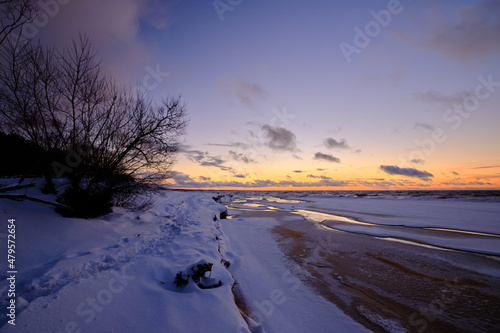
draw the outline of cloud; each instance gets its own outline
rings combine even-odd
[[[212,146],[229,147],[239,148],[243,149],[247,149],[251,146],[247,143],[239,142],[231,142],[226,144],[212,143],[207,143],[206,145]]]
[[[206,155],[205,158],[206,160],[201,161],[200,164],[202,166],[214,166],[222,169],[223,170],[227,170],[227,168],[221,165],[226,161],[216,157]]]
[[[199,150],[182,150],[186,157],[192,161],[202,166],[216,167],[224,171],[232,171],[232,168],[224,165],[226,161],[220,157],[214,156],[209,155],[208,152],[204,152]]]
[[[264,144],[275,151],[284,151],[295,152],[299,149],[296,148],[296,137],[294,133],[284,128],[280,127],[275,127],[268,125],[263,125],[261,128],[267,140],[268,141]]]
[[[327,176],[323,176],[323,175],[318,176],[311,174],[307,175],[308,178],[313,178],[327,180],[332,180],[332,178]]]
[[[188,175],[182,172],[176,171],[169,171],[169,173],[171,177],[176,183],[177,184],[186,184],[194,182],[194,180]]]
[[[218,156],[211,156],[208,152],[204,152],[199,150],[190,150],[186,148],[190,146],[184,146],[181,150],[189,160],[198,164],[205,167],[214,167],[219,169],[223,171],[227,171],[231,176],[238,178],[245,178],[247,175],[237,171],[232,167],[224,164],[229,161]],[[242,154],[239,154],[233,151],[229,151],[229,155],[232,160],[240,161],[247,164],[252,163],[257,163],[254,160]]]
[[[412,168],[401,168],[396,166],[382,165],[381,164],[380,169],[388,174],[393,175],[400,175],[402,176],[418,178],[424,180],[430,180],[428,179],[434,176],[430,173],[426,171],[422,171]]]
[[[329,177],[320,177],[321,180],[310,182],[302,182],[294,181],[287,175],[286,180],[274,181],[267,179],[259,179],[249,182],[232,181],[208,182],[195,182],[190,178],[179,172],[179,175],[174,179],[179,188],[208,188],[231,187],[253,188],[274,187],[332,187],[347,186],[351,183],[348,181],[335,180]],[[243,175],[239,175],[235,177],[242,176]],[[238,178],[244,178],[243,176]],[[176,182],[178,178],[179,182]]]
[[[256,103],[259,102],[265,101],[270,94],[263,88],[259,85],[245,80],[233,81],[227,81],[223,79],[218,79],[217,85],[222,89],[226,96],[237,99],[241,104],[248,107],[253,108]]]
[[[312,181],[301,182],[293,180],[288,174],[284,180],[274,181],[267,179],[259,179],[247,182],[238,180],[230,181],[214,181],[207,177],[198,177],[199,181],[194,181],[188,176],[179,171],[173,179],[179,181],[172,186],[179,188],[217,188],[230,187],[253,188],[276,187],[301,187],[305,188],[322,187],[343,187],[350,186],[381,187],[390,188],[396,186],[409,188],[414,187],[420,188],[430,185],[414,181],[410,179],[400,179],[386,180],[383,178],[357,178],[350,180],[336,180],[330,177],[323,175],[316,175],[310,174],[306,176]],[[488,183],[477,180],[476,182],[464,183],[461,185],[488,185]],[[446,184],[460,185],[459,181],[455,180]],[[242,178],[243,175],[237,174],[235,178]]]
[[[295,170],[292,172],[297,173],[302,173],[306,171],[301,170]]]
[[[468,182],[457,179],[457,180],[443,182],[439,183],[443,185],[464,186],[476,186],[493,185],[489,182],[473,181]]]
[[[249,157],[245,155],[240,153],[236,153],[235,151],[230,150],[229,153],[229,155],[231,159],[236,161],[240,161],[246,164],[252,163],[256,163],[256,161]]]
[[[417,47],[433,51],[439,52],[448,57],[463,61],[489,56],[496,56],[500,51],[500,14],[500,1],[494,0],[482,1],[474,5],[457,7],[459,8],[451,14],[454,20],[447,20],[442,16],[437,15],[426,19],[419,31],[426,30],[423,38],[413,36],[406,39]],[[446,13],[447,16],[451,13]]]
[[[414,164],[423,164],[421,165],[425,164],[425,160],[424,160],[417,158],[416,159],[412,159],[410,162]]]
[[[416,129],[421,129],[432,132],[433,130],[434,132],[435,127],[427,123],[415,123],[413,128]]]
[[[451,173],[458,176],[461,175],[457,172],[453,171]]]
[[[462,91],[452,95],[445,95],[433,90],[429,90],[431,91],[413,93],[413,98],[418,101],[430,104],[436,104],[440,105],[444,107],[450,107],[455,104],[462,104],[467,97],[473,96],[473,92]]]
[[[500,164],[499,166],[483,166],[471,168],[472,169],[481,169],[496,168],[500,168]]]
[[[132,0],[109,0],[104,2],[100,0],[88,0],[86,1],[71,1],[66,4],[60,6],[57,14],[53,16],[46,26],[41,29],[41,36],[46,41],[57,44],[60,42],[66,43],[72,39],[77,38],[81,32],[87,35],[98,45],[112,40],[129,42],[134,41],[139,29],[140,17],[140,6],[139,2]],[[53,34],[56,29],[60,29],[57,34]]]
[[[326,154],[319,152],[318,152],[314,154],[314,159],[321,160],[325,160],[329,162],[340,163],[340,159],[331,155],[332,154]]]
[[[345,139],[340,139],[342,140],[338,141],[332,138],[328,138],[324,141],[324,145],[328,148],[333,149],[331,148],[340,149],[346,149],[350,148]]]
[[[63,1],[66,3],[58,5],[58,1],[53,1],[58,7],[58,11],[50,16],[47,24],[40,28],[36,38],[40,38],[43,43],[60,47],[65,47],[73,40],[78,40],[81,33],[88,37],[98,53],[97,60],[102,59],[102,69],[106,72],[111,72],[118,83],[126,83],[138,81],[148,74],[147,66],[155,70],[158,64],[162,73],[167,71],[168,66],[153,50],[147,39],[141,38],[141,29],[160,31],[168,26],[173,20],[174,8],[177,4],[164,2],[159,0],[146,0],[142,1],[132,0],[88,0],[84,1]],[[51,1],[45,1],[48,5]]]

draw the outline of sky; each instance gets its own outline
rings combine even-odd
[[[187,107],[190,124],[173,168],[171,186],[179,188],[240,189],[354,190],[387,189],[500,189],[500,1],[416,1],[222,0],[218,1],[172,0],[40,0],[41,10],[29,33],[47,43],[62,47],[83,33],[90,38],[102,62],[103,69],[121,83],[131,85],[160,101],[163,97],[181,95]]]

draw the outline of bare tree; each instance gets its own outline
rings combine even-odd
[[[187,125],[186,108],[179,97],[167,97],[159,105],[145,95],[135,94],[129,89],[117,86],[112,79],[102,73],[94,51],[88,39],[83,37],[62,51],[31,44],[26,52],[13,47],[3,54],[3,60],[9,65],[0,70],[0,119],[5,128],[34,142],[48,152],[61,151],[72,152],[76,160],[69,166],[63,161],[56,160],[55,154],[47,154],[46,168],[52,167],[58,176],[63,175],[71,179],[73,191],[87,191],[89,195],[106,190],[109,196],[116,198],[125,193],[129,198],[131,193],[150,188],[152,184],[167,177],[167,172],[179,147],[179,141]],[[51,182],[50,177],[46,177],[47,183]]]
[[[30,21],[34,17],[35,5],[34,0],[0,0],[0,46],[11,36],[14,34],[21,36],[21,31],[22,26]]]

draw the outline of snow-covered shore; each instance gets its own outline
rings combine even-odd
[[[500,223],[500,206],[497,200],[483,200],[418,198],[400,199],[386,198],[352,198],[338,197],[333,193],[325,196],[290,193],[265,194],[259,193],[238,198],[229,205],[229,215],[233,220],[245,223],[255,223],[260,219],[271,216],[280,223],[271,228],[282,252],[297,265],[296,271],[306,272],[306,284],[369,329],[378,332],[447,332],[496,331],[500,325],[500,237],[498,232]]]
[[[54,212],[53,207],[39,202],[0,199],[0,249],[3,259],[0,279],[1,303],[0,332],[258,332],[321,332],[340,331],[361,332],[367,330],[308,287],[298,277],[307,272],[296,268],[281,252],[268,230],[278,222],[272,219],[253,221],[220,220],[220,215],[226,208],[212,199],[212,193],[202,192],[163,191],[155,197],[152,207],[143,212],[116,207],[113,212],[101,218],[87,220],[61,217]],[[8,221],[13,219],[16,231],[15,246],[16,268],[15,298],[16,313],[15,320],[7,315],[7,307],[10,303],[7,258]],[[29,189],[29,194],[52,202],[54,197],[40,194],[38,187]]]

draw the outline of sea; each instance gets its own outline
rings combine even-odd
[[[216,191],[221,194],[229,194],[242,197],[265,197],[288,198],[292,197],[301,198],[341,197],[350,198],[369,198],[406,199],[437,199],[442,200],[453,199],[477,201],[500,202],[500,190],[375,190],[355,191],[351,190],[343,191],[334,190],[322,191],[321,190],[307,191],[282,190],[278,191],[252,190],[234,191],[236,190],[230,190],[226,191]]]

